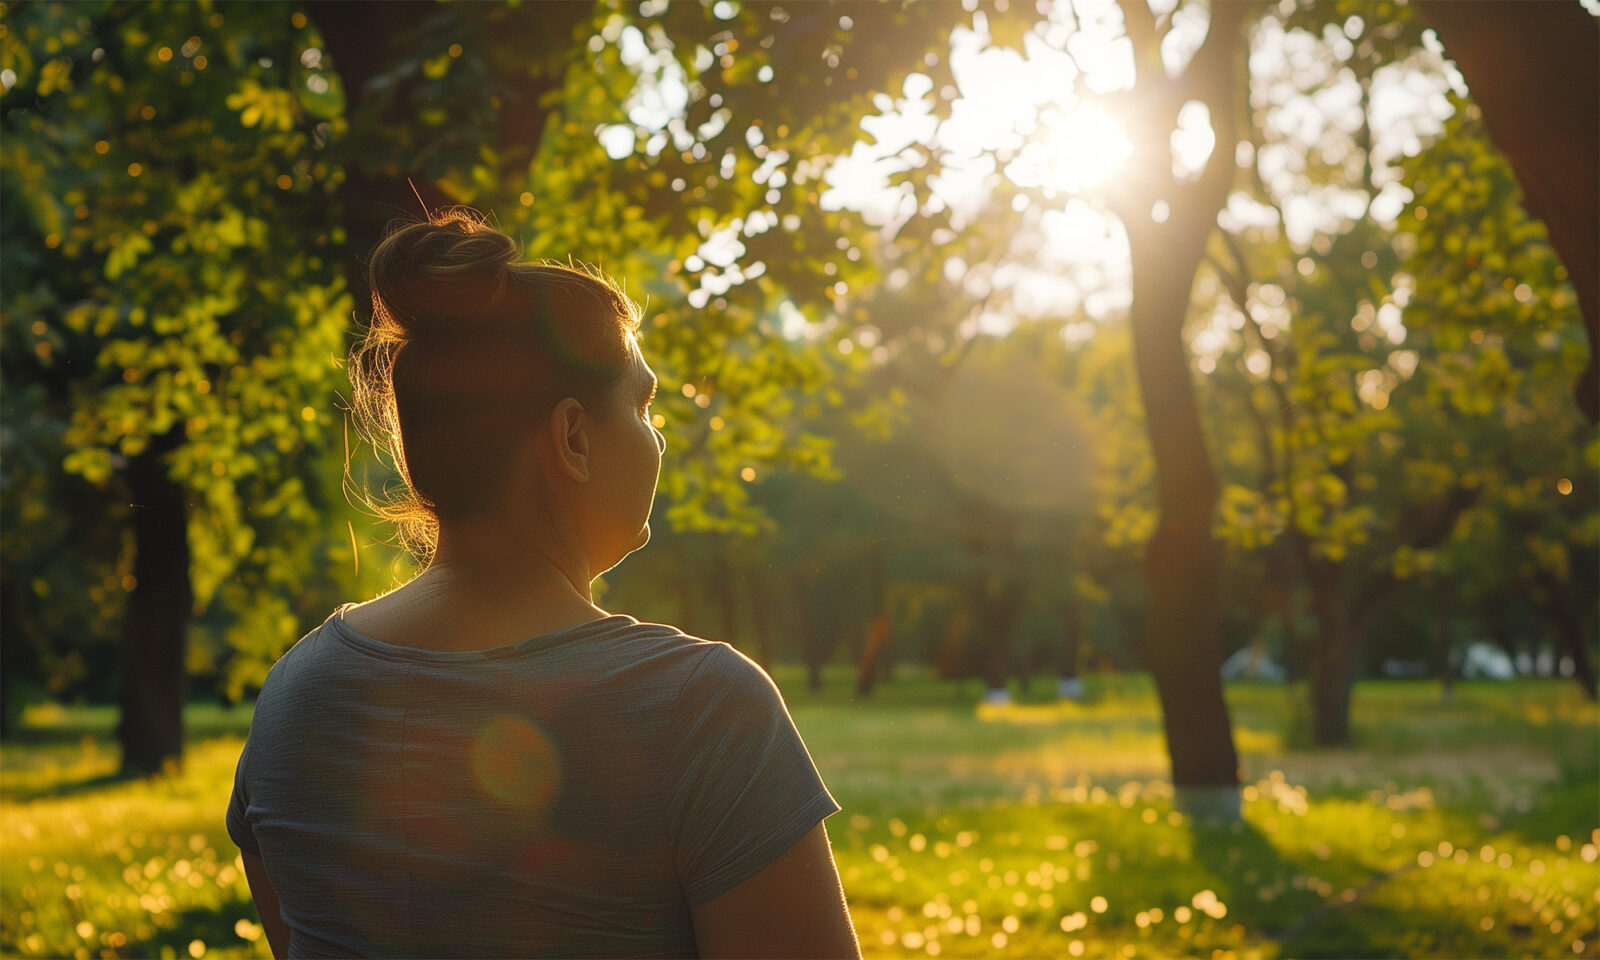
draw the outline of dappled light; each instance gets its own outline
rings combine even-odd
[[[521,644],[588,616],[689,651],[729,643],[790,749],[794,734],[841,812],[826,820],[851,919],[867,957],[1600,956],[1600,141],[1600,38],[1592,0],[1492,6],[1465,0],[933,0],[184,4],[0,1],[0,635],[0,953],[36,958],[271,956],[268,929],[224,821],[247,732],[297,674],[290,652],[345,604],[374,601],[372,653],[450,651],[433,675],[527,666]],[[573,890],[621,822],[652,830],[660,798],[616,793],[605,772],[667,762],[661,780],[767,735],[738,723],[688,750],[671,739],[705,716],[643,639],[625,691],[593,714],[560,706],[595,677],[547,676],[556,702],[473,703],[470,723],[406,726],[415,704],[330,703],[393,712],[402,775],[358,796],[330,776],[315,795],[362,827],[405,820],[407,849],[469,888],[474,843],[518,880]],[[681,927],[693,881],[678,835],[706,824],[672,813],[656,870]],[[722,786],[718,824],[757,803],[721,769],[697,771],[673,802]],[[374,272],[395,217],[422,218],[423,249]],[[519,263],[537,261],[601,306],[582,317]],[[371,868],[448,914],[451,891]],[[316,895],[338,913],[362,913],[355,882]],[[603,929],[616,918],[568,903],[551,909]],[[440,531],[466,518],[458,548],[439,564]],[[504,819],[453,816],[465,796]],[[798,824],[785,807],[746,820]]]
[[[1583,774],[1561,773],[1560,765],[1594,761],[1598,715],[1565,687],[1468,685],[1442,718],[1421,716],[1434,693],[1425,686],[1358,688],[1355,716],[1364,745],[1330,763],[1288,744],[1294,735],[1279,690],[1236,690],[1246,771],[1240,822],[1214,822],[1182,812],[1162,768],[1151,692],[1143,685],[1096,681],[1079,704],[1030,699],[999,707],[910,675],[884,704],[849,703],[842,672],[812,699],[792,672],[779,670],[800,727],[845,809],[829,825],[864,952],[870,956],[1085,956],[1212,955],[1474,955],[1486,945],[1540,955],[1593,955],[1589,925],[1600,896],[1600,831],[1582,825],[1584,810],[1562,814],[1557,796],[1583,797]],[[75,732],[67,747],[9,746],[1,787],[0,844],[16,852],[0,860],[7,950],[23,956],[269,956],[235,853],[217,820],[248,715],[206,716],[205,725],[239,724],[238,734],[192,743],[184,773],[146,783],[73,787],[106,766],[105,735],[70,712],[32,719]],[[1501,753],[1530,728],[1546,731],[1548,765],[1509,766]]]

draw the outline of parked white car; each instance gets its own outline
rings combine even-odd
[[[1511,657],[1498,647],[1487,642],[1479,641],[1468,645],[1461,650],[1459,663],[1461,676],[1466,679],[1510,680],[1516,676],[1515,666]]]

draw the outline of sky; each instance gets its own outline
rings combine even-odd
[[[944,171],[935,179],[933,207],[948,206],[957,222],[979,217],[1000,178],[1040,190],[1042,199],[1026,217],[1032,233],[1016,238],[1017,257],[996,267],[973,293],[981,297],[990,283],[1012,292],[1007,304],[979,325],[1000,333],[1021,317],[1069,316],[1080,308],[1094,321],[1125,311],[1131,297],[1126,234],[1117,218],[1106,212],[1094,189],[1116,178],[1133,150],[1114,117],[1094,104],[1094,95],[1128,88],[1134,79],[1132,48],[1122,31],[1120,9],[1113,0],[1079,0],[1077,29],[1058,11],[1026,37],[1023,51],[993,46],[981,11],[952,35],[950,58],[959,93],[943,123],[932,117],[932,82],[913,74],[897,97],[880,99],[879,112],[862,120],[865,139],[828,171],[824,206],[857,211],[890,234],[916,212],[914,200],[890,187],[888,177],[908,164],[902,152],[915,141],[943,150]],[[1224,146],[1241,166],[1255,162],[1282,211],[1236,192],[1219,220],[1226,229],[1279,226],[1297,250],[1310,250],[1318,235],[1331,233],[1364,214],[1370,194],[1353,186],[1313,185],[1303,173],[1303,158],[1315,149],[1333,163],[1348,157],[1360,171],[1354,133],[1361,123],[1360,86],[1340,61],[1369,26],[1356,18],[1322,37],[1286,32],[1270,17],[1256,33],[1251,52],[1252,106],[1264,112],[1269,139],[1258,156],[1249,143]],[[1384,67],[1373,78],[1369,107],[1377,195],[1370,200],[1372,217],[1391,224],[1410,198],[1393,163],[1420,150],[1452,111],[1446,93],[1466,88],[1430,33],[1428,49],[1406,63]],[[1194,100],[1184,107],[1170,142],[1174,174],[1196,175],[1217,146],[1205,105]],[[1180,71],[1204,38],[1209,18],[1195,3],[1178,9],[1162,53],[1169,74]],[[998,162],[998,151],[1010,152],[1010,162]],[[1088,336],[1068,325],[1067,337]],[[1164,217],[1160,201],[1150,215]]]
[[[1017,50],[993,45],[985,14],[966,0],[968,23],[952,32],[948,54],[955,89],[937,90],[928,75],[913,72],[898,91],[879,94],[855,147],[824,170],[824,208],[857,211],[889,241],[911,217],[949,210],[956,229],[981,217],[1004,181],[1033,192],[1012,201],[1025,223],[1004,260],[989,264],[946,263],[946,272],[978,300],[999,291],[973,325],[1000,334],[1027,318],[1076,318],[1063,328],[1068,341],[1090,337],[1097,323],[1121,314],[1132,300],[1126,232],[1096,194],[1126,169],[1132,149],[1115,116],[1095,103],[1096,96],[1129,88],[1134,80],[1133,54],[1117,0],[1080,0],[1052,5]],[[1242,168],[1254,164],[1276,203],[1263,204],[1241,191],[1232,196],[1218,219],[1223,228],[1281,230],[1295,249],[1311,256],[1345,225],[1369,212],[1380,223],[1392,223],[1410,198],[1394,163],[1420,150],[1450,115],[1449,91],[1465,92],[1465,85],[1429,31],[1424,48],[1403,63],[1385,65],[1373,76],[1366,113],[1372,129],[1373,193],[1359,184],[1363,168],[1355,134],[1362,122],[1361,89],[1345,61],[1364,33],[1378,27],[1355,16],[1319,36],[1283,30],[1279,17],[1268,16],[1254,34],[1250,56],[1251,104],[1264,125],[1260,149],[1247,142],[1220,145]],[[618,44],[622,58],[641,78],[627,106],[629,122],[601,129],[600,141],[613,156],[676,150],[704,149],[695,142],[736,120],[720,108],[700,130],[689,130],[683,119],[690,94],[685,76],[662,36],[649,36],[618,18],[595,41]],[[743,263],[742,237],[782,226],[775,217],[751,215],[710,236],[689,269],[707,268],[689,301],[696,307],[762,271],[762,265]],[[1205,38],[1210,18],[1204,3],[1150,0],[1154,13],[1171,18],[1161,57],[1169,75],[1179,74]],[[1197,175],[1218,145],[1205,104],[1193,100],[1182,108],[1169,145],[1174,174]],[[916,162],[913,144],[932,149],[940,159],[924,205],[888,179]],[[773,149],[755,177],[777,195],[788,183],[788,155]],[[1304,171],[1308,155],[1345,169],[1345,183],[1313,182]],[[787,335],[814,334],[796,310],[783,324]],[[940,97],[950,101],[947,118],[934,115]],[[1166,202],[1157,200],[1149,215],[1164,219]],[[1279,16],[1293,10],[1293,0],[1282,0]]]

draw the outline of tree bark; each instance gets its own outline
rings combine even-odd
[[[1233,181],[1236,109],[1243,90],[1238,80],[1243,59],[1242,26],[1255,7],[1240,2],[1212,4],[1209,35],[1181,78],[1169,81],[1162,70],[1156,22],[1142,0],[1123,2],[1125,24],[1139,62],[1136,85],[1125,106],[1140,113],[1133,159],[1107,200],[1127,230],[1131,253],[1133,299],[1129,315],[1138,380],[1156,471],[1160,521],[1144,552],[1150,599],[1146,639],[1148,659],[1162,707],[1174,785],[1180,788],[1238,787],[1238,762],[1221,681],[1220,571],[1222,556],[1211,529],[1218,489],[1196,404],[1183,333],[1194,278]],[[1169,136],[1181,104],[1199,98],[1209,105],[1217,145],[1197,181],[1179,184],[1171,179]],[[1168,204],[1165,222],[1156,222],[1151,209],[1158,199]]]
[[[1311,602],[1318,625],[1318,641],[1312,652],[1310,680],[1312,704],[1312,741],[1319,746],[1341,746],[1350,742],[1349,708],[1352,679],[1352,646],[1343,585],[1343,564],[1317,558],[1311,565]]]
[[[1574,676],[1586,698],[1592,702],[1600,698],[1600,692],[1597,692],[1597,675],[1593,662],[1590,658],[1585,640],[1575,618],[1564,610],[1557,618],[1557,627],[1563,651],[1573,659],[1575,671]]]
[[[765,566],[752,567],[752,578],[751,617],[756,639],[755,648],[756,660],[769,670],[773,663],[775,633],[772,606],[772,591],[769,572]]]
[[[343,180],[337,191],[345,233],[344,261],[347,286],[360,314],[370,299],[364,260],[381,237],[384,228],[394,217],[423,215],[423,203],[430,210],[453,202],[452,198],[428,178],[418,175],[413,186],[406,176],[385,176],[377,159],[366,155],[374,139],[365,124],[390,118],[362,116],[371,82],[409,54],[401,40],[417,33],[426,19],[439,10],[437,3],[396,0],[356,3],[309,0],[304,7],[321,34],[324,47],[342,83],[351,127],[343,147]]]
[[[734,566],[729,555],[732,545],[728,537],[718,536],[709,543],[712,558],[713,586],[718,608],[721,635],[720,639],[736,648],[742,648],[739,638],[738,598],[736,590]]]
[[[125,658],[119,736],[122,749],[122,773],[141,776],[161,771],[169,761],[181,762],[183,743],[182,711],[190,689],[185,660],[186,634],[193,598],[189,576],[190,554],[187,538],[187,508],[184,488],[169,478],[165,455],[181,443],[183,427],[174,427],[132,460],[127,471],[133,509],[136,541],[135,584],[128,601],[123,624]]]
[[[1559,256],[1576,291],[1589,343],[1589,361],[1575,389],[1577,403],[1592,423],[1600,421],[1600,99],[1593,79],[1600,74],[1600,24],[1575,0],[1535,3],[1512,0],[1432,0],[1419,5],[1466,81],[1492,141],[1508,159],[1523,190],[1525,210],[1546,223],[1551,244]]]
[[[891,624],[888,615],[880,612],[873,617],[868,626],[868,634],[866,648],[858,667],[856,690],[857,695],[864,698],[870,697],[879,679],[885,679],[882,668],[884,657],[891,633]]]
[[[1184,249],[1163,237],[1145,237],[1137,227],[1130,227],[1135,298],[1130,312],[1139,382],[1157,473],[1161,518],[1144,554],[1150,597],[1146,640],[1149,663],[1161,702],[1175,786],[1236,786],[1238,763],[1221,682],[1220,571],[1223,555],[1211,532],[1217,489],[1197,410],[1181,332],[1201,248],[1217,211],[1203,215],[1207,229]]]
[[[9,740],[15,736],[20,719],[21,705],[16,701],[13,680],[21,664],[18,651],[24,639],[20,609],[22,590],[15,577],[6,577],[0,584],[0,740]]]
[[[805,646],[808,689],[814,693],[820,692],[823,686],[823,659],[821,645],[814,642],[807,642]]]
[[[1060,699],[1081,700],[1084,696],[1084,687],[1081,675],[1082,640],[1083,634],[1081,604],[1075,589],[1058,607],[1062,625],[1062,639],[1058,649],[1056,666],[1058,675],[1057,694]]]
[[[1591,659],[1579,616],[1564,601],[1562,585],[1547,573],[1541,572],[1538,578],[1547,598],[1543,611],[1554,626],[1558,639],[1560,652],[1572,658],[1574,665],[1574,679],[1583,691],[1586,698],[1593,702],[1600,697],[1596,669]]]
[[[1452,698],[1455,675],[1453,661],[1454,634],[1452,626],[1451,610],[1443,584],[1434,584],[1434,606],[1436,621],[1436,646],[1437,668],[1441,682],[1441,698],[1447,700]]]
[[[1060,603],[1059,610],[1062,627],[1061,643],[1058,655],[1058,676],[1064,680],[1075,680],[1080,678],[1080,665],[1082,642],[1082,625],[1081,604],[1075,592]]]
[[[1026,583],[1015,577],[1000,578],[985,576],[973,582],[973,605],[977,615],[972,626],[973,643],[979,651],[982,674],[987,688],[991,690],[1006,688],[1017,657],[1012,640],[1013,629],[1019,618],[1026,591]]]
[[[858,696],[870,696],[878,681],[886,678],[883,666],[892,630],[888,607],[886,582],[887,576],[884,543],[880,540],[873,542],[868,555],[867,587],[868,591],[868,608],[873,612],[867,628],[865,649],[859,662],[856,689]]]
[[[407,123],[417,105],[404,85],[373,110],[365,109],[373,95],[371,82],[416,54],[415,42],[437,16],[453,15],[464,24],[489,13],[487,4],[444,5],[414,0],[372,0],[362,3],[308,0],[304,8],[315,23],[344,88],[352,128],[341,150],[345,178],[338,191],[346,237],[346,282],[359,309],[370,300],[363,260],[381,238],[385,226],[396,217],[413,216],[458,202],[424,170],[408,167],[411,158],[370,155],[383,143],[373,126]],[[544,98],[564,81],[564,54],[578,25],[594,13],[591,0],[548,1],[514,12],[504,21],[488,21],[483,33],[514,24],[506,39],[527,50],[525,67],[494,78],[494,90],[501,102],[495,147],[507,168],[522,170],[536,153],[551,111]]]

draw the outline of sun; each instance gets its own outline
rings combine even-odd
[[[1006,170],[1006,175],[1019,187],[1043,189],[1047,194],[1082,194],[1114,178],[1125,166],[1134,148],[1117,120],[1101,108],[1091,105],[1080,105],[1069,108],[1047,105],[1039,111],[1033,133]]]
[[[1039,141],[1044,150],[1046,173],[1041,184],[1068,193],[1077,193],[1105,182],[1123,168],[1133,151],[1132,145],[1117,121],[1101,108],[1085,105],[1063,111],[1056,108],[1046,108],[1041,115],[1042,136]]]

